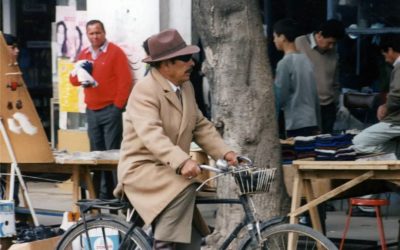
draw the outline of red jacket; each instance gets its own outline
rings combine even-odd
[[[90,110],[98,110],[103,108],[112,104],[119,108],[124,108],[133,86],[133,79],[132,74],[127,57],[120,47],[110,42],[105,52],[101,52],[97,59],[93,60],[89,48],[84,49],[78,56],[78,60],[88,60],[93,62],[93,68],[92,77],[98,82],[98,86],[93,88],[91,87],[84,89],[85,97],[85,103]],[[73,85],[80,86],[77,76],[70,74],[70,81]]]

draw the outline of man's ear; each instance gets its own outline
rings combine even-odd
[[[166,61],[161,61],[160,64],[159,70],[160,69],[165,72],[169,72],[170,68],[171,62],[170,60],[164,60]]]
[[[160,63],[160,67],[168,67],[168,63],[167,62],[169,61],[161,61]]]

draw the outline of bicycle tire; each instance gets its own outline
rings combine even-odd
[[[327,237],[311,228],[302,225],[294,224],[281,224],[270,227],[265,227],[261,229],[261,236],[262,242],[261,246],[256,243],[249,237],[241,242],[239,249],[243,250],[258,249],[287,249],[287,241],[289,233],[293,233],[298,236],[297,245],[293,249],[301,250],[306,249],[318,249],[337,250],[337,248]],[[318,245],[321,248],[317,248]]]
[[[113,215],[100,215],[102,216],[93,217],[86,220],[86,226],[88,230],[91,230],[89,237],[91,237],[90,241],[93,246],[91,245],[92,250],[97,249],[94,245],[103,247],[105,249],[123,249],[146,250],[152,249],[149,237],[139,228],[135,228],[130,234],[129,238],[122,247],[120,245],[124,238],[130,227],[130,224]],[[86,239],[86,232],[84,223],[81,221],[64,233],[57,245],[56,250],[69,250],[90,249],[88,242]],[[118,248],[113,247],[116,242],[118,244]],[[106,239],[107,244],[107,248],[105,246],[104,239]],[[102,233],[106,233],[105,237]],[[98,235],[96,237],[92,234]],[[97,228],[96,232],[93,231]]]

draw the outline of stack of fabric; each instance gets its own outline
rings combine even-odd
[[[281,147],[282,160],[283,164],[291,164],[293,160],[295,160],[297,159],[297,155],[295,150],[294,147],[294,140],[292,139],[288,139],[286,140],[282,140],[280,141]]]
[[[357,154],[354,150],[352,146],[352,140],[354,136],[353,134],[343,134],[339,135],[321,135],[317,136],[315,142],[315,146],[316,160],[323,161],[337,161],[356,160]]]
[[[295,139],[294,148],[297,154],[297,159],[313,158],[317,157],[316,156],[315,150],[316,136],[296,136]]]

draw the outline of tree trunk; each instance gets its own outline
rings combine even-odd
[[[194,0],[192,9],[194,28],[202,40],[206,56],[203,69],[210,83],[213,121],[222,129],[225,141],[241,154],[249,157],[254,160],[256,166],[262,168],[279,168],[271,192],[264,194],[256,195],[254,199],[259,217],[264,220],[273,216],[282,215],[288,213],[288,198],[284,187],[280,163],[280,152],[273,91],[272,76],[267,54],[266,39],[263,34],[261,15],[257,0],[217,0]],[[218,208],[215,233],[208,240],[208,245],[215,247],[220,243],[221,239],[227,235],[242,218],[241,207],[237,206],[223,205]],[[230,176],[218,179],[218,197],[236,197],[237,190],[234,181]]]

